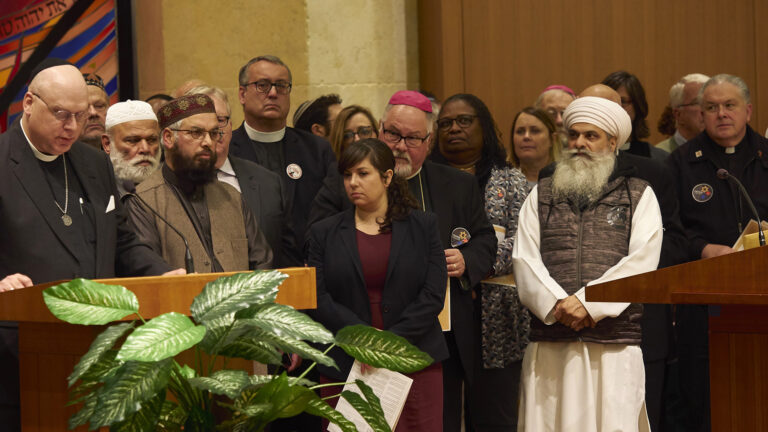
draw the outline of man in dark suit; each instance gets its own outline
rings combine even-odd
[[[138,275],[155,275],[167,272],[171,269],[146,246],[139,243],[126,224],[124,211],[119,201],[113,172],[107,154],[76,141],[88,113],[88,99],[85,81],[75,66],[61,65],[42,70],[33,78],[23,99],[23,113],[21,120],[0,137],[0,232],[0,291],[19,289],[32,284],[79,277],[92,278]],[[0,423],[5,431],[19,429],[18,406],[18,351],[16,329],[11,325],[0,331],[0,362],[4,363],[0,386]],[[183,269],[172,272],[183,275]]]
[[[255,217],[273,252],[274,258],[274,266],[278,268],[303,265],[303,259],[297,245],[294,231],[289,219],[290,211],[288,199],[283,192],[283,186],[278,175],[259,165],[245,159],[229,156],[230,143],[232,138],[231,110],[226,93],[218,87],[203,85],[188,90],[187,94],[205,94],[213,100],[220,127],[224,134],[216,149],[217,157],[216,167],[218,180],[232,186],[242,194],[243,199]]]
[[[450,167],[424,161],[429,151],[434,120],[429,100],[418,92],[402,91],[392,95],[381,123],[379,137],[392,149],[396,159],[396,172],[408,180],[409,188],[423,210],[436,213],[442,243],[445,250],[447,271],[450,279],[450,300],[451,330],[444,333],[451,357],[443,362],[444,400],[444,431],[458,431],[461,427],[463,382],[472,380],[474,350],[479,349],[479,341],[475,340],[473,329],[473,295],[480,282],[491,270],[496,255],[496,235],[485,214],[481,193],[474,176]],[[310,217],[310,223],[351,207],[340,179],[328,178],[316,199]]]
[[[296,244],[303,249],[307,218],[314,198],[328,173],[335,173],[335,158],[328,142],[309,133],[286,126],[290,103],[290,93],[292,86],[290,69],[276,56],[261,56],[252,59],[241,68],[239,76],[239,100],[243,107],[245,122],[232,134],[231,155],[255,162],[280,176],[284,193],[288,197],[291,210],[290,219],[296,234]]]

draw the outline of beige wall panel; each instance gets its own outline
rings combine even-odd
[[[552,0],[474,1],[462,0],[459,17],[449,15],[436,25],[434,17],[420,19],[421,51],[433,54],[429,68],[422,66],[422,70],[437,70],[442,65],[463,65],[464,80],[447,85],[435,75],[422,74],[422,86],[443,85],[443,97],[463,91],[477,94],[489,105],[507,141],[513,115],[526,105],[531,105],[543,88],[553,83],[566,84],[578,92],[588,85],[600,81],[610,72],[623,69],[637,75],[644,85],[650,109],[647,120],[652,133],[650,141],[655,143],[663,138],[656,130],[657,119],[668,101],[668,89],[680,77],[691,72],[716,73],[727,72],[742,76],[755,94],[758,62],[762,62],[762,72],[768,71],[768,65],[757,49],[766,45],[766,30],[762,30],[762,40],[755,31],[756,24],[768,20],[768,7],[759,0],[621,0]],[[462,60],[436,55],[450,50],[441,44],[425,45],[431,41],[425,34],[443,31],[445,26],[458,20],[462,23],[461,42],[452,41],[463,54]],[[756,113],[760,98],[754,97]],[[758,115],[753,115],[753,127],[757,124]],[[422,6],[433,3],[425,0]]]
[[[307,17],[308,35],[307,39],[309,72],[307,97],[300,99],[294,97],[294,105],[298,106],[303,100],[334,92],[341,96],[345,105],[359,104],[370,108],[376,116],[380,116],[389,97],[395,90],[418,88],[418,58],[417,5],[416,0],[364,0],[352,2],[345,0],[307,0]]]

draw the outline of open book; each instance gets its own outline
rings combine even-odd
[[[356,360],[352,366],[346,384],[343,389],[361,394],[354,380],[359,379],[369,385],[380,400],[388,425],[394,430],[408,396],[413,380],[405,375],[382,368],[372,368],[364,376],[361,372],[361,364]],[[340,397],[335,409],[355,425],[360,432],[373,432],[373,430],[363,418],[344,398]],[[342,432],[336,424],[330,423],[328,428],[329,432]]]

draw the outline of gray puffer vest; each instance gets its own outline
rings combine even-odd
[[[604,188],[603,196],[585,209],[579,210],[566,199],[554,199],[552,192],[552,177],[540,179],[538,186],[539,217],[541,229],[540,251],[544,264],[555,281],[571,296],[588,282],[598,278],[627,255],[633,214],[648,183],[641,179],[622,176],[611,179]],[[633,303],[617,317],[602,319],[595,328],[586,328],[577,332],[559,323],[547,326],[535,316],[531,317],[531,341],[552,341],[559,342],[576,341],[625,344],[639,344],[641,340],[641,330],[642,304]]]

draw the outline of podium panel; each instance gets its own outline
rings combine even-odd
[[[700,260],[626,278],[587,287],[585,296],[588,301],[682,304],[698,304],[721,305],[719,315],[709,317],[710,397],[712,430],[720,432],[768,431],[768,247],[761,247],[714,258]]]
[[[92,341],[106,327],[74,325],[63,322],[54,317],[43,302],[42,291],[60,281],[0,294],[0,321],[19,321],[19,348],[21,423],[23,432],[66,431],[67,419],[79,409],[73,406],[66,406],[68,399],[67,378],[82,355],[86,353]],[[139,300],[140,312],[146,320],[165,313],[173,311],[188,315],[190,304],[207,282],[235,273],[210,273],[178,276],[99,279],[99,283],[122,285],[134,292]],[[297,309],[314,309],[316,305],[316,281],[314,267],[278,269],[289,276],[279,288],[277,302],[292,306]],[[229,362],[229,367],[252,368],[253,362],[237,361]],[[88,431],[84,426],[75,431]],[[178,356],[189,355],[186,351]]]

